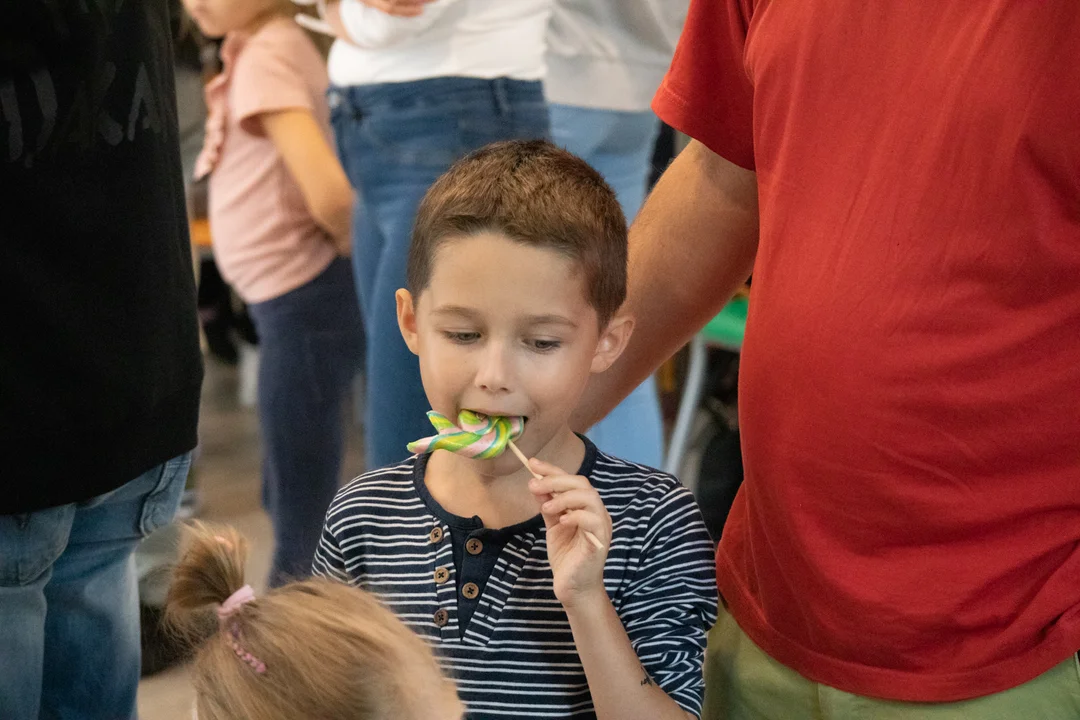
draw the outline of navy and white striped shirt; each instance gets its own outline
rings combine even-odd
[[[394,466],[367,473],[343,488],[330,506],[314,564],[314,573],[339,579],[378,594],[414,630],[432,643],[448,675],[454,678],[471,720],[495,718],[595,718],[593,704],[565,611],[554,594],[543,523],[539,516],[516,527],[510,536],[501,538],[495,566],[478,597],[458,588],[451,536],[469,522],[441,508],[427,491],[423,478],[428,456],[418,456]],[[707,631],[716,619],[717,605],[713,545],[692,495],[672,476],[607,456],[586,440],[586,458],[579,472],[596,488],[613,520],[613,537],[604,571],[604,584],[640,660],[654,681],[686,710],[699,716],[703,697],[702,665]],[[458,603],[475,602],[472,616],[463,633],[459,622]],[[468,552],[482,553],[482,543],[473,541]]]

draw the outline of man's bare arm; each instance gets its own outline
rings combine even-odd
[[[709,321],[750,275],[758,244],[757,175],[726,160],[694,140],[666,170],[630,230],[629,294],[624,309],[636,318],[635,330],[626,351],[612,368],[592,379],[572,420],[575,429],[583,430],[596,423]]]

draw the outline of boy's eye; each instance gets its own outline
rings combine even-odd
[[[459,344],[468,344],[474,342],[479,339],[480,335],[478,332],[466,332],[444,331],[444,336],[452,342]]]
[[[558,340],[542,339],[534,339],[527,341],[531,348],[539,352],[549,352],[557,349],[562,346],[562,341]]]

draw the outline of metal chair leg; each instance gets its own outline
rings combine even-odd
[[[689,346],[689,364],[685,383],[664,467],[665,472],[678,476],[690,439],[696,414],[703,393],[707,370],[707,350],[704,338],[699,334],[694,337]]]

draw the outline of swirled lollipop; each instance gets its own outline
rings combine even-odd
[[[525,420],[521,417],[484,416],[469,410],[463,410],[459,413],[457,426],[439,412],[431,411],[426,415],[437,431],[436,435],[409,443],[408,450],[416,454],[425,454],[441,449],[476,459],[493,459],[503,454],[513,439],[519,437],[525,430]]]
[[[513,442],[525,430],[525,420],[521,417],[486,416],[469,410],[461,410],[458,415],[458,426],[436,411],[429,411],[426,416],[437,431],[436,435],[409,443],[407,449],[414,454],[425,454],[441,449],[475,459],[492,459],[500,456],[509,448],[526,468],[537,480],[542,479],[530,467],[528,460]],[[598,549],[605,547],[591,531],[583,530],[586,539]]]

